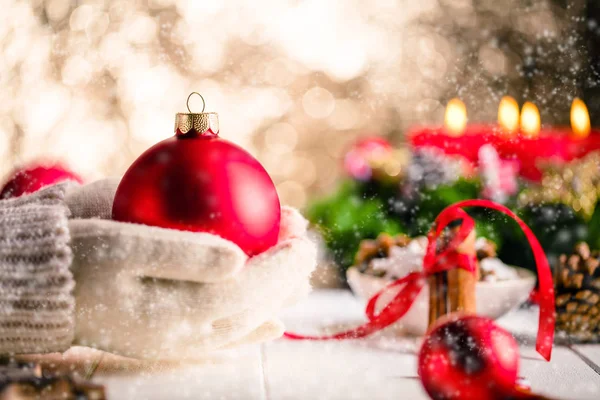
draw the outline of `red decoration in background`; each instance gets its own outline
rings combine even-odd
[[[220,138],[211,130],[201,134],[192,130],[184,134],[178,131],[177,135],[156,144],[141,155],[130,167],[121,181],[116,193],[113,205],[113,219],[122,221],[182,230],[206,232],[220,236],[235,243],[250,256],[260,253],[277,243],[280,224],[280,202],[274,185],[269,175],[258,161],[242,148]]]
[[[348,151],[344,158],[344,168],[347,174],[353,178],[358,180],[365,181],[370,179],[372,175],[372,163],[383,159],[391,154],[393,149],[392,145],[384,139],[379,137],[370,137],[358,140]]]
[[[83,179],[73,172],[58,164],[45,166],[43,165],[34,165],[22,168],[13,173],[0,192],[0,198],[5,199],[7,198],[18,197],[22,195],[35,192],[43,187],[70,180],[83,184]]]
[[[503,204],[510,196],[518,192],[518,184],[517,179],[519,166],[514,160],[505,160],[501,159],[497,151],[492,145],[486,144],[479,149],[478,161],[479,165],[479,171],[484,187],[482,193],[484,197]]]
[[[451,315],[448,319],[439,321],[426,336],[418,356],[418,374],[426,391],[432,399],[481,400],[504,399],[512,398],[516,386],[519,366],[519,350],[518,345],[512,335],[498,326],[491,319],[470,315],[457,317]]]
[[[483,145],[490,144],[494,146],[502,158],[519,161],[520,176],[533,181],[539,181],[543,175],[539,168],[539,163],[550,162],[563,163],[580,158],[593,151],[600,150],[600,132],[592,132],[587,138],[574,138],[565,130],[553,130],[547,129],[541,130],[538,138],[529,138],[520,136],[509,138],[504,135],[498,126],[482,125],[469,125],[462,136],[450,136],[445,127],[435,128],[415,128],[407,135],[410,145],[416,148],[430,146],[442,149],[446,154],[455,155],[462,155],[475,164],[478,162],[478,152]]]
[[[462,208],[467,207],[483,207],[492,209],[503,213],[515,220],[523,231],[531,247],[536,262],[538,275],[540,309],[538,334],[536,344],[536,349],[546,360],[550,360],[554,335],[555,316],[554,294],[552,275],[544,252],[535,236],[528,226],[508,208],[488,200],[468,200],[456,203],[448,207],[439,214],[432,229],[428,235],[429,242],[427,252],[423,263],[424,271],[412,273],[405,277],[391,283],[370,299],[366,311],[368,322],[354,329],[328,336],[308,336],[285,332],[286,337],[293,339],[324,340],[355,338],[365,337],[392,324],[404,316],[411,307],[417,296],[426,283],[426,277],[430,274],[455,268],[462,268],[473,272],[475,259],[465,254],[459,253],[456,249],[474,228],[475,223]],[[436,243],[444,228],[451,222],[462,218],[462,223],[458,232],[444,251],[437,255]],[[375,305],[382,293],[395,286],[403,286],[397,294],[383,309],[379,314],[375,314]]]

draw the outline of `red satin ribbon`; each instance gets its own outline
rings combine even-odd
[[[428,245],[423,264],[423,272],[415,272],[389,284],[370,299],[366,307],[367,323],[347,331],[325,336],[309,336],[286,332],[285,337],[298,340],[326,340],[362,338],[389,326],[403,317],[413,304],[416,298],[426,283],[426,278],[431,274],[449,270],[453,268],[461,268],[474,273],[476,262],[474,255],[460,253],[457,249],[465,240],[475,227],[475,221],[461,208],[466,207],[480,207],[489,208],[503,213],[515,220],[525,234],[533,253],[537,267],[539,286],[538,295],[540,310],[536,349],[546,360],[550,360],[554,335],[555,316],[554,293],[552,276],[545,253],[534,234],[526,224],[508,208],[488,200],[468,200],[453,204],[442,211],[436,219],[433,227],[428,235]],[[446,227],[452,222],[458,220],[462,220],[459,230],[442,252],[438,253],[437,248],[438,239]],[[375,314],[375,305],[382,294],[388,290],[398,286],[404,286],[379,314]]]

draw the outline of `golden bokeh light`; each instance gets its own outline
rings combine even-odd
[[[308,199],[331,190],[344,173],[339,161],[348,145],[362,135],[388,136],[397,144],[412,126],[442,120],[444,111],[443,103],[450,93],[474,104],[468,115],[471,120],[486,121],[496,119],[496,82],[508,82],[501,93],[524,93],[528,81],[510,74],[516,70],[514,53],[490,45],[490,40],[467,50],[479,57],[476,64],[456,47],[458,37],[440,32],[441,22],[455,19],[434,2],[377,1],[364,8],[359,3],[310,1],[230,1],[164,0],[133,1],[4,0],[0,17],[0,180],[16,166],[42,159],[61,161],[88,180],[121,175],[136,157],[153,144],[171,135],[175,112],[185,111],[185,100],[190,91],[201,91],[207,102],[207,110],[220,113],[221,135],[249,150],[267,169],[284,192]],[[465,105],[456,99],[447,110],[449,134],[459,135],[465,132],[467,117]],[[543,23],[527,26],[541,35],[552,24],[546,11],[530,12]],[[556,84],[551,80],[527,92],[534,98]],[[499,26],[505,26],[513,15],[497,16]],[[219,27],[194,34],[196,26]],[[476,9],[463,1],[459,12]],[[573,50],[568,64],[581,61]],[[433,18],[431,26],[420,18],[425,14]],[[563,103],[562,94],[552,97],[553,103]],[[515,114],[506,126],[514,129]],[[388,165],[392,175],[398,169]],[[485,74],[495,77],[489,83]]]

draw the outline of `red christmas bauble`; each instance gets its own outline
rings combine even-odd
[[[242,148],[218,137],[218,122],[214,113],[200,114],[177,114],[176,135],[158,143],[143,153],[129,168],[119,184],[114,200],[112,214],[114,220],[188,231],[206,232],[220,236],[235,243],[249,256],[259,254],[277,243],[280,225],[280,202],[274,185],[269,175],[258,161]]]
[[[45,166],[43,165],[34,165],[16,170],[3,187],[0,193],[0,198],[5,199],[7,198],[18,197],[24,194],[32,193],[46,186],[70,180],[83,184],[83,180],[76,174],[58,164]]]
[[[516,394],[515,388],[519,365],[519,352],[517,343],[511,334],[498,326],[491,319],[470,315],[468,316],[452,317],[439,323],[428,333],[420,350],[418,361],[418,373],[425,389],[432,399],[482,400],[506,399]]]

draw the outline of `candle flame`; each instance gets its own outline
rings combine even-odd
[[[588,136],[591,130],[591,126],[589,114],[587,107],[583,101],[579,98],[575,98],[572,103],[570,116],[571,124],[574,135],[579,138],[584,138]]]
[[[454,98],[448,102],[445,113],[445,126],[448,132],[453,136],[460,136],[464,131],[466,127],[467,121],[467,112],[465,104],[458,98]]]
[[[530,102],[526,102],[523,106],[521,112],[521,120],[520,122],[522,135],[526,137],[533,138],[538,137],[541,125],[541,121],[539,111],[536,105]]]
[[[518,130],[520,119],[519,106],[516,100],[512,97],[508,96],[504,96],[501,100],[499,105],[498,112],[498,122],[501,128],[506,132],[512,135]]]

